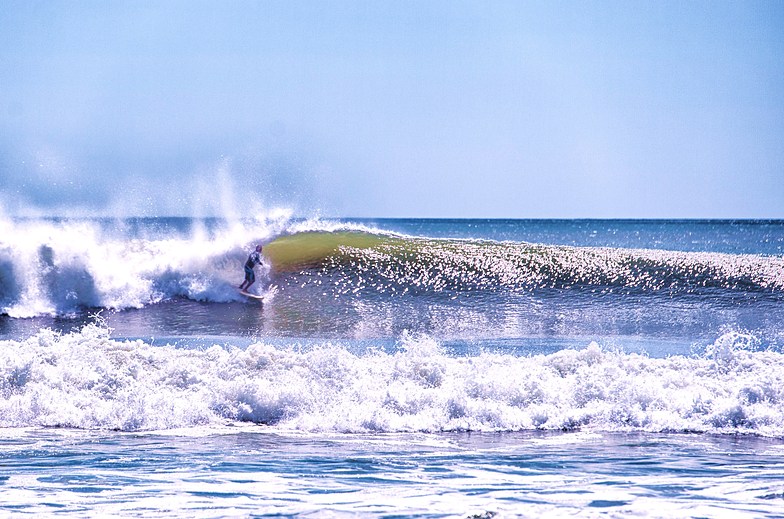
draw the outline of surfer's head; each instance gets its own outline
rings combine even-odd
[[[262,245],[260,244],[258,244],[255,249],[257,253],[262,251]]]

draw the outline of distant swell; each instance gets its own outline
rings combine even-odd
[[[700,357],[675,356],[664,359],[607,351],[591,342],[583,349],[529,357],[486,353],[471,357],[450,357],[433,339],[404,335],[396,352],[369,351],[361,356],[329,343],[308,348],[271,346],[261,341],[244,349],[216,346],[206,349],[183,349],[110,339],[107,330],[91,325],[79,332],[61,336],[45,330],[25,341],[0,341],[0,427],[53,426],[91,429],[152,430],[243,421],[295,430],[352,432],[573,430],[624,431],[679,431],[784,436],[784,354],[755,350],[754,338],[734,333],[722,336]]]

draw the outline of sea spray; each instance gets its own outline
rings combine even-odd
[[[3,221],[4,233],[0,238],[0,312],[16,318],[48,314],[67,315],[93,308],[124,309],[141,307],[178,297],[207,301],[236,301],[240,299],[233,287],[241,273],[241,265],[250,244],[266,240],[283,225],[280,221],[258,220],[221,225],[207,233],[197,222],[189,229],[179,231],[175,228],[137,228],[126,223],[116,224],[107,220],[33,220]]]

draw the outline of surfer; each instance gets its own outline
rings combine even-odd
[[[250,253],[244,265],[245,279],[239,287],[241,291],[247,291],[255,281],[254,267],[261,263],[261,259],[260,254],[262,250],[262,245],[258,244],[254,251]]]

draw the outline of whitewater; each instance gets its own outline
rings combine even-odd
[[[489,517],[570,516],[684,516],[781,517],[784,483],[784,221],[705,221],[297,219],[282,216],[245,220],[173,218],[110,219],[0,218],[0,510],[3,515],[226,517],[260,516]],[[264,302],[249,300],[238,292],[244,260],[257,243],[265,247],[253,290]]]

